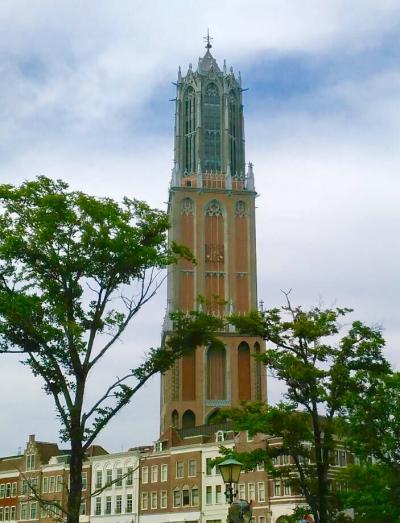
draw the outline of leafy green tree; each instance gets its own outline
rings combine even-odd
[[[400,506],[399,502],[400,488],[400,483],[398,475],[394,471],[392,467],[379,463],[364,463],[360,465],[351,465],[345,471],[340,474],[340,479],[346,487],[337,493],[338,505],[352,510],[354,523],[394,523],[400,521]]]
[[[192,259],[188,249],[167,243],[168,217],[164,212],[150,208],[146,203],[126,198],[120,204],[109,198],[98,198],[79,192],[69,190],[66,183],[41,177],[18,186],[0,185],[0,350],[4,353],[17,353],[25,356],[24,362],[44,383],[44,391],[53,398],[61,425],[61,438],[71,443],[70,478],[67,513],[67,523],[78,523],[82,486],[81,479],[82,463],[86,451],[101,431],[155,373],[166,371],[181,355],[201,344],[218,343],[213,334],[220,326],[220,320],[202,313],[183,314],[177,313],[173,316],[175,331],[164,347],[150,348],[143,363],[105,385],[91,405],[86,393],[88,384],[99,363],[121,337],[128,325],[139,311],[154,295],[161,283],[159,272],[182,257]]]
[[[261,336],[268,343],[267,352],[259,357],[273,376],[285,384],[284,401],[275,406],[268,406],[262,403],[246,404],[241,408],[227,411],[226,415],[233,419],[238,429],[272,436],[267,443],[265,461],[273,474],[279,474],[292,484],[293,488],[303,495],[317,523],[335,522],[336,511],[330,489],[334,452],[338,444],[338,417],[344,409],[349,396],[358,394],[367,383],[379,376],[383,376],[390,372],[390,367],[382,354],[384,343],[380,330],[369,327],[358,321],[353,322],[345,335],[339,338],[340,320],[350,313],[350,309],[329,309],[313,308],[305,311],[300,307],[293,307],[287,294],[287,303],[285,307],[271,309],[263,312],[255,311],[246,316],[231,316],[230,321],[240,333]],[[275,469],[271,466],[271,458],[279,454],[291,455],[291,462],[288,466]],[[276,437],[282,446],[276,447]]]

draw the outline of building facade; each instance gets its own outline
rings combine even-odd
[[[168,304],[164,332],[165,337],[173,329],[168,314],[175,310],[186,311],[205,309],[223,317],[230,313],[245,313],[257,308],[256,246],[255,227],[255,190],[252,164],[245,172],[245,152],[241,79],[224,65],[221,71],[210,51],[211,45],[208,41],[205,56],[200,58],[196,71],[190,66],[186,75],[178,73],[175,122],[175,157],[169,194],[170,241],[188,246],[196,259],[196,265],[184,259],[168,273]],[[161,395],[161,434],[170,426],[180,429],[212,424],[214,414],[222,407],[239,405],[242,400],[266,400],[265,368],[251,356],[264,350],[263,339],[240,336],[232,327],[220,333],[225,348],[202,347],[178,361],[162,378]]]

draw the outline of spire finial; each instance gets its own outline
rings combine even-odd
[[[211,42],[213,39],[211,36],[210,38],[209,29],[207,29],[207,36],[202,39],[206,42],[206,46],[204,47],[209,50],[212,46]]]

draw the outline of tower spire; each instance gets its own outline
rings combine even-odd
[[[211,41],[213,41],[213,38],[210,36],[209,29],[207,29],[207,36],[202,39],[206,42],[206,44],[205,48],[209,50],[212,46]]]

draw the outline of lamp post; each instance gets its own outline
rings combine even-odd
[[[233,485],[235,485],[239,482],[241,469],[242,469],[242,463],[234,459],[230,456],[219,464],[219,469],[226,487],[225,492],[226,501],[230,504],[228,516],[228,523],[244,523],[250,521],[252,514],[251,504],[250,504],[245,500],[234,501],[235,493],[234,495]]]

